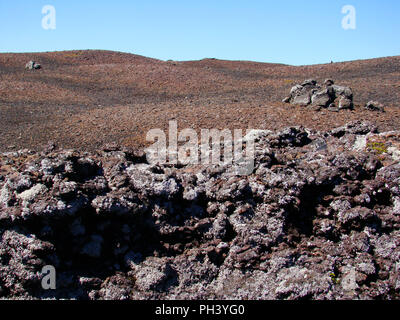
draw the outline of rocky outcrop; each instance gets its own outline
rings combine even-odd
[[[165,166],[148,164],[143,155],[115,147],[94,153],[49,149],[40,153],[25,150],[0,155],[0,298],[132,299],[400,299],[400,164],[395,158],[400,139],[400,131],[380,134],[372,124],[355,122],[328,132],[317,132],[298,127],[277,132],[257,131],[252,134],[256,137],[255,170],[249,176],[237,176],[230,166],[216,167]],[[41,285],[41,271],[44,265],[53,265],[57,271],[57,290],[44,290]],[[377,148],[372,141],[380,141],[382,148]]]
[[[335,85],[333,80],[329,79],[326,79],[323,86],[318,85],[316,80],[311,79],[306,81],[291,88],[290,95],[283,100],[282,102],[306,106],[311,105],[317,107],[329,108],[334,109],[336,106],[335,101],[339,110],[346,109],[353,109],[353,91],[348,87]]]

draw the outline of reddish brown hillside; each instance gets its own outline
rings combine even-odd
[[[364,119],[374,121],[382,131],[399,128],[400,121],[400,56],[368,60],[298,67],[285,65],[239,61],[226,61],[211,59],[181,62],[157,60],[130,54],[105,51],[69,51],[48,53],[0,54],[0,151],[22,148],[40,149],[42,145],[51,140],[64,147],[74,147],[82,149],[94,149],[105,143],[114,141],[132,147],[143,147],[146,131],[152,128],[167,128],[168,120],[177,119],[180,128],[242,128],[273,129],[296,125],[325,130],[339,126],[351,120]],[[352,87],[355,95],[356,110],[336,113],[326,111],[318,112],[303,108],[286,105],[281,102],[293,85],[307,78],[314,78],[320,81],[330,77],[338,83]],[[377,100],[386,105],[386,113],[366,112],[362,106],[371,99]],[[42,64],[42,69],[34,71],[25,71],[24,66],[30,59]]]

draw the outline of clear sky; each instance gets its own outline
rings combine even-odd
[[[247,60],[284,63],[296,65],[311,64],[389,56],[400,55],[400,0],[218,0],[139,0],[0,0],[0,52],[31,52],[82,49],[101,49],[128,52],[165,60],[195,60],[205,58],[214,58],[234,60]],[[42,28],[42,8],[46,5],[53,5],[56,10],[56,30],[46,30]],[[342,29],[342,20],[346,15],[341,12],[344,5],[352,5],[356,10],[356,29]]]

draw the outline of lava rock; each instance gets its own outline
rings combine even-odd
[[[36,70],[41,69],[41,65],[37,63],[34,61],[30,61],[26,64],[25,69],[30,70]]]
[[[380,103],[376,101],[368,101],[370,102],[366,103],[365,108],[364,106],[365,109],[370,111],[385,112],[385,107]]]

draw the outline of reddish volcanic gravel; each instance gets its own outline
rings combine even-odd
[[[0,54],[0,152],[26,148],[39,150],[51,140],[61,147],[94,150],[107,143],[115,142],[128,147],[140,148],[146,145],[145,137],[148,130],[154,128],[168,129],[168,120],[176,120],[180,129],[187,128],[276,129],[297,125],[319,130],[328,130],[354,120],[368,120],[374,122],[381,131],[394,130],[400,128],[400,57],[396,57],[308,66],[296,66],[240,61],[224,61],[212,59],[182,62],[162,61],[124,53],[104,51],[71,51],[67,52],[20,54]],[[321,82],[326,78],[332,78],[337,84],[351,87],[354,91],[355,111],[343,110],[338,113],[325,110],[317,112],[310,108],[288,105],[281,102],[292,86],[308,78],[313,78]],[[367,112],[363,107],[369,100],[377,100],[385,105],[386,113]],[[26,62],[33,60],[42,65],[41,70],[29,71],[24,69]]]

